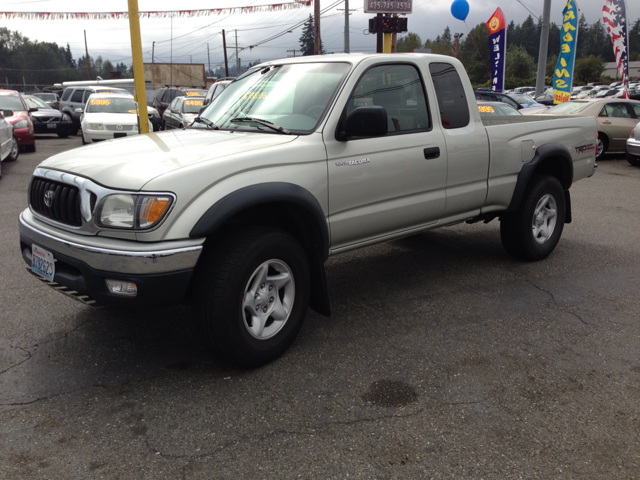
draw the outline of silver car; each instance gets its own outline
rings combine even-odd
[[[18,141],[13,132],[13,126],[3,118],[5,115],[10,117],[13,116],[13,112],[9,110],[0,111],[0,179],[1,177],[1,162],[9,162],[17,160],[19,154]]]
[[[640,123],[638,123],[631,133],[626,143],[626,156],[627,160],[631,165],[636,166],[640,166]]]
[[[190,126],[198,115],[199,110],[203,107],[204,96],[184,96],[174,98],[170,105],[165,111],[163,115],[161,130],[165,130],[178,128],[181,129]]]

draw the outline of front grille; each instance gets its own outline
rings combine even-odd
[[[29,194],[30,205],[33,211],[47,218],[69,225],[78,227],[82,225],[81,206],[81,198],[78,188],[67,184],[39,177],[33,177],[30,187]],[[45,202],[45,196],[49,192],[53,192],[48,194],[51,204],[49,207]]]
[[[41,123],[46,123],[59,122],[59,118],[55,116],[43,117],[45,116],[33,116],[32,118],[37,121]]]
[[[133,125],[120,125],[121,128],[117,128],[117,126],[115,125],[105,125],[107,130],[112,131],[130,131],[133,129]]]

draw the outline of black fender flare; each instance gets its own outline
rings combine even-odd
[[[310,213],[314,223],[320,233],[320,238],[313,238],[320,244],[320,248],[310,253],[311,289],[310,307],[319,313],[330,317],[330,304],[324,264],[328,257],[330,245],[329,228],[323,211],[317,199],[307,190],[297,185],[284,182],[271,182],[248,186],[231,193],[221,199],[211,206],[200,218],[196,223],[189,234],[190,238],[200,238],[210,236],[228,220],[245,209],[267,203],[283,203],[300,207]]]
[[[559,179],[565,192],[565,198],[569,195],[568,191],[573,182],[573,163],[571,155],[569,151],[563,144],[555,142],[543,145],[537,148],[533,158],[528,163],[524,164],[518,175],[516,184],[510,204],[506,211],[510,213],[515,211],[519,208],[530,180],[539,165],[546,159],[550,157],[558,157],[560,160],[558,165],[563,175]],[[567,203],[567,217],[570,221],[571,217],[570,208],[570,200]]]

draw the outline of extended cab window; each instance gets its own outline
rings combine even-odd
[[[373,66],[360,79],[349,100],[347,107],[347,115],[356,108],[360,106],[371,105],[383,106],[387,110],[388,128],[388,134],[421,130],[428,130],[430,126],[429,117],[423,85],[417,70],[414,66],[398,64]]]
[[[470,119],[469,109],[461,79],[453,65],[446,63],[431,63],[429,67],[435,89],[439,107],[443,128],[448,129],[453,129],[468,126]]]

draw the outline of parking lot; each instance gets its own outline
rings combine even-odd
[[[501,247],[498,221],[444,228],[330,258],[326,267],[334,315],[327,319],[310,310],[298,340],[279,360],[257,370],[241,370],[221,363],[207,353],[190,322],[187,305],[150,311],[87,307],[48,288],[27,273],[18,248],[18,215],[27,205],[27,186],[34,167],[48,156],[82,144],[80,137],[38,136],[36,153],[22,153],[17,163],[3,164],[0,190],[0,479],[144,479],[279,478],[628,479],[640,477],[640,200],[640,169],[629,165],[621,155],[607,155],[594,176],[572,186],[573,223],[566,225],[559,245],[549,259],[536,263],[515,262]]]

